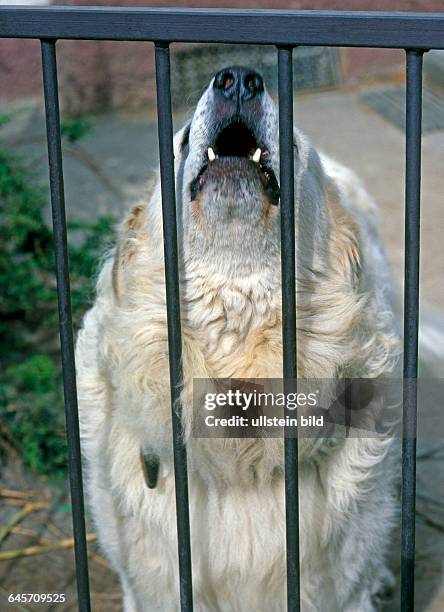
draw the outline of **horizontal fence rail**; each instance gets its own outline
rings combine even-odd
[[[79,608],[83,612],[90,610],[87,556],[71,312],[55,45],[56,39],[141,40],[155,43],[160,168],[164,235],[165,274],[176,496],[180,605],[182,612],[193,612],[193,598],[186,447],[183,441],[180,399],[182,375],[182,348],[171,96],[169,44],[174,42],[251,43],[276,45],[278,53],[280,174],[281,192],[282,306],[283,367],[285,390],[297,379],[296,338],[296,254],[295,235],[292,60],[293,47],[303,45],[403,48],[407,53],[405,221],[404,368],[402,473],[401,612],[412,612],[414,607],[415,508],[418,346],[421,144],[422,56],[427,49],[444,49],[444,14],[305,11],[301,12],[242,10],[58,7],[37,8],[0,6],[0,38],[33,38],[41,40],[56,266],[72,504]],[[287,608],[289,612],[300,612],[298,470],[298,438],[285,438],[285,495],[287,538]]]
[[[166,9],[102,7],[50,7],[34,8],[9,6],[0,8],[0,37],[123,40],[143,40],[157,42],[255,43],[281,45],[313,45],[434,49],[444,49],[444,13],[406,13],[295,11],[196,9]]]

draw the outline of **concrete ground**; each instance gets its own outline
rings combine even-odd
[[[358,92],[346,93],[336,91],[297,96],[295,107],[295,122],[307,133],[318,148],[352,168],[359,176],[379,204],[381,212],[381,231],[394,272],[401,284],[403,275],[404,144],[404,136],[402,132],[362,104]],[[119,218],[128,206],[143,196],[146,183],[157,163],[157,143],[155,118],[147,114],[127,116],[120,114],[95,118],[95,130],[78,145],[65,146],[65,178],[68,215],[90,219],[97,214],[111,214]],[[419,441],[418,486],[417,562],[417,611],[437,612],[444,609],[443,573],[444,539],[444,456],[442,449],[433,453],[432,448],[444,435],[444,422],[436,404],[433,416],[420,414],[421,437]],[[444,305],[444,251],[443,247],[444,233],[444,131],[437,131],[423,136],[422,240],[421,251],[421,298],[443,312]],[[6,126],[0,134],[21,152],[33,155],[46,180],[43,113],[37,109],[21,113],[10,126]],[[0,564],[3,591],[21,587],[26,590],[25,576],[31,567],[26,559],[22,564],[24,573],[18,584],[15,577],[21,562],[15,562],[14,574],[6,572],[5,564]],[[111,607],[103,608],[104,600],[98,597],[95,609],[116,609],[117,602],[108,602]],[[106,591],[106,579],[101,576],[99,583]],[[54,580],[52,589],[57,592],[59,584]],[[109,585],[116,587],[109,572]],[[184,117],[178,116],[177,128]],[[48,568],[58,561],[48,561]],[[400,609],[394,603],[390,610]],[[63,564],[68,563],[64,552]]]

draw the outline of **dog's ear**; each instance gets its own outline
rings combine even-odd
[[[120,227],[118,244],[116,249],[112,271],[112,285],[117,302],[121,301],[124,291],[124,280],[128,275],[128,271],[129,265],[142,244],[147,241],[145,221],[146,210],[144,204],[140,204],[133,207]]]
[[[361,270],[361,256],[360,249],[359,228],[357,223],[351,215],[341,204],[339,195],[335,189],[330,187],[327,191],[327,198],[331,221],[330,246],[330,255],[333,266],[340,275],[350,282],[353,287],[357,287],[359,283]]]
[[[174,156],[175,160],[179,160],[179,159],[188,155],[188,148],[191,120],[186,123],[186,125],[177,132],[174,137],[173,147],[174,149]]]

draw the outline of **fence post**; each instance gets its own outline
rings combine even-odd
[[[59,321],[64,388],[68,450],[68,461],[71,495],[78,597],[78,605],[80,612],[90,612],[90,601],[87,550],[85,528],[83,490],[76,382],[72,325],[68,255],[60,127],[55,40],[42,40],[41,44],[49,168],[56,269]]]
[[[406,99],[406,164],[405,187],[405,267],[404,290],[404,353],[403,376],[403,429],[402,452],[402,510],[401,533],[401,612],[413,612],[414,608],[415,520],[416,492],[416,456],[417,410],[418,340],[419,312],[420,222],[421,152],[422,88],[422,67],[423,51],[407,50]]]
[[[296,310],[296,287],[295,272],[296,260],[295,237],[294,184],[293,102],[293,49],[289,47],[278,47],[279,132],[280,160],[281,247],[282,318],[283,362],[284,393],[296,391],[297,367]],[[287,612],[299,612],[300,608],[299,528],[298,476],[298,438],[285,435],[284,443],[285,465],[286,542],[287,556]],[[289,412],[286,407],[285,412],[286,416],[294,416]]]
[[[192,612],[193,606],[191,556],[187,464],[186,446],[183,439],[182,414],[180,398],[183,383],[182,362],[182,347],[177,234],[173,137],[171,97],[170,56],[168,44],[156,44],[155,49],[159,149],[160,162],[164,247],[169,356],[174,458],[179,569],[181,612]]]

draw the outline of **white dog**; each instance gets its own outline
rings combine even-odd
[[[204,612],[281,612],[286,609],[285,519],[282,439],[200,439],[193,436],[193,378],[280,378],[282,374],[278,115],[258,72],[233,66],[218,73],[202,96],[190,122],[175,136],[182,313],[184,388],[182,398],[188,460],[195,611]],[[122,226],[116,250],[103,266],[98,282],[96,303],[85,317],[76,350],[83,455],[87,462],[88,490],[101,545],[122,580],[125,611],[170,612],[179,610],[178,570],[160,189],[157,185],[149,201],[132,209]],[[392,315],[391,281],[377,231],[375,206],[351,171],[318,154],[304,135],[294,131],[297,269],[298,376],[306,378],[376,378],[394,371],[400,347]],[[385,560],[396,518],[396,470],[392,463],[389,439],[375,436],[366,438],[299,440],[301,601],[303,612],[373,612],[391,577]],[[159,464],[157,487],[147,487],[140,454],[155,456]]]

